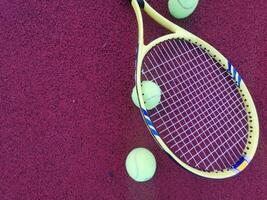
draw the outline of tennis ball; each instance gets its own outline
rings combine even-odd
[[[154,156],[149,150],[145,148],[140,147],[132,150],[128,155],[126,159],[126,169],[129,176],[133,179],[138,182],[144,182],[151,179],[153,176],[156,170],[156,161]]]
[[[143,94],[143,98],[145,105],[146,109],[150,110],[157,106],[160,103],[161,93],[160,87],[155,83],[151,81],[143,81],[141,85]],[[132,96],[131,94],[132,100],[137,107],[140,107],[136,89],[136,86],[135,86],[132,91]]]
[[[168,2],[168,6],[170,14],[174,17],[178,19],[182,19],[187,17],[193,13],[196,8],[198,4],[199,0],[169,0]]]

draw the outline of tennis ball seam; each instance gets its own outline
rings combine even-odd
[[[145,103],[157,97],[160,97],[162,95],[154,95],[154,96],[147,98],[149,99],[144,99],[145,101]]]
[[[138,150],[134,156],[136,171],[136,175],[135,179],[138,181],[139,181],[143,182],[148,180],[152,178],[154,174],[154,173],[150,176],[147,174],[142,173],[143,169],[140,168],[140,163],[139,165],[140,160],[138,160],[138,157],[140,157],[140,153]],[[143,180],[141,179],[140,178],[140,174],[142,178],[143,175]],[[148,151],[147,153],[150,154],[152,153]]]
[[[139,173],[138,168],[138,163],[136,162],[138,162],[137,158],[137,154],[138,153],[134,154],[134,158],[135,162],[134,161],[135,165],[136,171],[135,169],[136,173],[134,179],[138,180],[138,175],[139,175],[138,171]]]
[[[180,1],[181,0],[177,0],[177,2],[182,8],[187,10],[191,9],[195,7],[198,1],[196,1],[196,3],[190,7],[187,7],[183,5]]]

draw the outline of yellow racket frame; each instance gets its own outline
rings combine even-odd
[[[252,98],[245,84],[235,69],[222,54],[206,42],[191,33],[176,25],[162,16],[156,11],[144,0],[132,0],[131,3],[136,15],[138,26],[138,47],[136,63],[136,87],[142,115],[147,126],[152,136],[164,151],[172,158],[184,168],[197,175],[208,178],[219,179],[227,178],[235,175],[244,170],[255,154],[258,145],[259,135],[259,124],[256,109]],[[177,157],[168,147],[161,138],[160,135],[155,128],[146,110],[142,94],[141,81],[141,76],[142,62],[147,52],[157,44],[170,39],[183,39],[201,47],[201,48],[205,50],[229,72],[238,86],[239,91],[246,109],[248,118],[248,137],[246,147],[244,150],[243,155],[240,159],[232,168],[219,171],[208,172],[197,169],[190,166]],[[143,22],[141,8],[153,19],[172,33],[158,38],[147,45],[144,44],[144,37]]]

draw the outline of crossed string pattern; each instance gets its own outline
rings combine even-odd
[[[226,70],[204,50],[198,46],[186,41],[177,39],[171,39],[161,43],[151,49],[144,59],[142,69],[142,80],[149,80],[157,83],[160,87],[162,92],[160,104],[149,112],[151,118],[161,137],[170,149],[184,162],[193,167],[201,170],[210,171],[229,169],[238,161],[244,150],[247,142],[248,130],[247,114],[242,99],[234,82]]]

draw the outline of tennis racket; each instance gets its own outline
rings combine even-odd
[[[138,24],[138,46],[136,64],[136,87],[142,116],[151,134],[158,144],[170,157],[184,168],[195,174],[208,178],[221,179],[233,176],[244,170],[251,161],[256,151],[259,137],[259,127],[257,113],[251,96],[240,75],[229,61],[213,47],[201,39],[171,22],[159,14],[145,0],[132,0],[131,4],[135,12]],[[143,36],[143,22],[141,9],[155,21],[170,31],[171,33],[158,38],[145,46]],[[151,110],[146,109],[142,91],[142,83],[146,80],[153,81],[161,88],[161,103]]]

